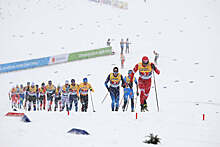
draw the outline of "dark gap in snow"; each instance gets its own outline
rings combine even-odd
[[[14,83],[10,81],[9,84],[13,84]]]
[[[181,82],[178,80],[173,81],[176,83]]]
[[[195,82],[191,80],[191,81],[188,82],[191,83],[191,84]]]
[[[54,72],[55,74],[59,72],[57,71]]]
[[[177,59],[172,59],[172,61],[177,61]]]
[[[197,65],[200,63],[198,62],[193,63],[196,65]]]
[[[210,75],[209,77],[214,78],[215,76],[214,75]]]
[[[144,23],[149,23],[149,21],[144,21]]]
[[[140,37],[140,34],[136,34],[136,37]]]
[[[39,33],[42,35],[45,33],[43,32]]]
[[[63,47],[61,47],[61,49],[66,49]]]
[[[30,55],[32,55],[32,53],[27,54]]]
[[[166,89],[168,87],[166,86],[162,87]]]

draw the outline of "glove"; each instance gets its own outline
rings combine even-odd
[[[107,88],[108,92],[110,92],[110,88],[108,86]]]
[[[136,95],[139,96],[139,92],[137,91]]]

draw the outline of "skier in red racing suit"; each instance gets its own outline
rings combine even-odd
[[[151,78],[154,71],[155,71],[159,76],[160,72],[154,64],[155,63],[150,63],[148,58],[149,57],[145,56],[142,58],[142,62],[136,64],[131,75],[131,79],[133,79],[134,74],[139,70],[139,74],[138,85],[141,93],[140,96],[141,112],[148,111],[147,106],[147,105],[146,101],[149,95],[150,90],[151,86]],[[131,82],[133,82],[132,80]]]

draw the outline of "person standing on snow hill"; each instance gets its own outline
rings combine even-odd
[[[71,82],[69,90],[69,109],[71,112],[72,108],[73,101],[75,106],[75,110],[77,113],[78,109],[78,103],[79,95],[78,86],[75,82],[75,79],[71,79]]]
[[[66,105],[66,111],[70,111],[68,109],[68,105],[69,99],[68,101],[69,87],[70,87],[69,82],[67,79],[65,82],[65,85],[62,86],[62,90],[61,101],[62,108],[61,111],[63,111]]]
[[[122,108],[123,108],[123,110],[124,112],[127,105],[128,97],[129,96],[131,100],[131,112],[134,112],[134,97],[133,86],[133,82],[135,82],[137,91],[137,96],[139,95],[138,90],[138,85],[137,81],[135,77],[133,77],[132,82],[132,83],[130,82],[131,78],[132,70],[129,70],[128,72],[128,76],[125,76],[124,79],[125,83],[126,82],[125,86],[126,85],[124,89],[124,104]]]
[[[127,37],[125,44],[126,44],[126,48],[125,53],[128,53],[129,55],[129,44],[131,44],[128,39]]]
[[[56,89],[54,85],[53,86],[51,79],[50,81],[49,79],[48,84],[46,87],[47,99],[47,105],[48,111],[52,111],[51,107],[53,100],[54,95],[55,93],[55,89]]]
[[[105,82],[105,85],[110,94],[112,101],[111,108],[112,106],[112,111],[118,111],[119,107],[119,103],[120,89],[120,81],[122,81],[122,86],[125,87],[125,83],[122,75],[119,73],[118,68],[119,67],[114,67],[113,69],[113,73],[110,73],[107,78]],[[108,86],[108,82],[110,82],[110,86]]]
[[[159,53],[158,53],[154,50],[153,52],[155,56],[154,61],[154,62],[157,66],[157,61],[159,57]]]
[[[120,57],[121,63],[121,67],[123,70],[124,67],[125,57],[122,53]]]
[[[79,90],[81,105],[82,103],[82,112],[87,112],[88,106],[88,92],[89,90],[93,92],[94,92],[94,91],[90,83],[88,83],[88,79],[86,78],[84,78],[83,81],[84,82],[80,84],[78,90]]]
[[[139,70],[139,77],[138,82],[139,88],[141,92],[140,97],[141,108],[141,112],[148,111],[147,108],[147,103],[146,101],[149,95],[150,90],[151,86],[151,82],[152,72],[154,72],[155,71],[159,76],[160,72],[154,64],[149,62],[149,60],[147,56],[145,56],[142,58],[142,62],[139,63],[135,65],[135,66],[132,73],[131,74],[131,78],[130,82],[132,83],[133,77],[135,73]]]
[[[111,42],[110,38],[108,38],[107,43],[106,43],[109,48],[111,46]]]
[[[121,54],[123,54],[124,47],[124,43],[125,43],[123,39],[121,39],[120,44],[121,50]]]

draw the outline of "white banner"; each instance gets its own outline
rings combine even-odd
[[[61,55],[51,56],[49,62],[49,64],[54,64],[67,62],[68,60],[68,58],[69,54],[63,54]]]

